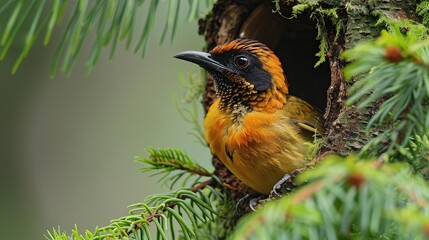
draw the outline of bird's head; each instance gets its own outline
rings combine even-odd
[[[187,51],[178,54],[174,57],[195,63],[205,69],[214,79],[217,94],[220,98],[220,107],[227,110],[234,110],[235,108],[244,106],[252,110],[271,112],[281,109],[286,102],[286,94],[288,94],[288,90],[286,81],[281,64],[277,56],[265,45],[255,40],[243,39],[237,39],[229,43],[218,46],[208,53],[195,51]]]

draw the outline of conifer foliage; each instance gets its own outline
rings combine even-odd
[[[128,215],[112,220],[107,226],[81,232],[76,228],[69,234],[59,229],[50,230],[45,236],[50,239],[220,239],[429,239],[429,187],[426,180],[429,162],[429,44],[428,37],[429,1],[421,1],[414,12],[421,17],[421,23],[403,19],[394,21],[384,15],[379,15],[378,26],[385,26],[378,38],[361,43],[346,51],[341,55],[347,63],[344,73],[350,87],[346,104],[361,110],[377,105],[376,111],[365,126],[368,133],[374,128],[380,131],[359,151],[347,156],[330,155],[318,156],[320,163],[300,174],[296,180],[300,187],[292,192],[277,199],[268,199],[254,211],[240,218],[235,226],[235,204],[217,176],[204,168],[183,152],[175,149],[148,149],[148,157],[138,157],[137,162],[143,164],[142,171],[159,176],[162,183],[170,185],[172,193],[151,195],[142,202],[131,205]],[[94,66],[103,47],[110,45],[112,57],[118,41],[124,40],[128,49],[133,34],[136,10],[144,1],[91,1],[79,0],[75,6],[54,60],[53,74],[59,65],[59,57],[64,54],[62,71],[70,72],[87,34],[95,27],[97,36],[93,51],[88,62],[89,69]],[[47,1],[4,0],[0,8],[0,17],[8,16],[9,20],[0,22],[0,60],[4,58],[28,19],[32,20],[25,37],[24,48],[14,67],[14,72],[28,53],[39,35],[45,30],[44,42],[48,43],[55,25],[64,13],[67,0],[54,0],[50,9]],[[143,53],[159,1],[153,0],[149,4],[150,11],[135,50]],[[166,37],[167,30],[172,29],[171,38],[178,24],[177,11],[180,1],[169,1],[169,12],[162,40]],[[303,9],[314,10],[322,6],[316,1],[291,1]],[[199,7],[197,1],[189,1],[189,18],[195,17]],[[321,44],[321,53],[326,53],[329,49],[326,44]],[[345,28],[344,21],[331,21],[342,25],[336,30]],[[326,31],[319,24],[319,31]]]

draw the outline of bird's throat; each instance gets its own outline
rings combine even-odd
[[[252,111],[260,111],[273,113],[277,110],[282,108],[286,102],[286,94],[280,89],[273,87],[265,91],[259,91],[255,90],[255,86],[245,81],[241,78],[229,79],[220,74],[212,74],[214,81],[215,89],[217,94],[220,98],[219,108],[232,114],[235,116],[239,117]]]
[[[239,84],[231,82],[227,82],[222,79],[215,79],[214,83],[216,92],[220,99],[219,106],[220,109],[228,112],[234,114],[242,115],[253,110],[247,102],[254,94],[256,96],[257,93],[254,89],[253,91],[251,86],[243,86]]]

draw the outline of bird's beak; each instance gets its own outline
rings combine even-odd
[[[197,64],[203,68],[207,70],[212,70],[217,72],[222,73],[225,71],[229,71],[230,70],[220,63],[211,58],[211,54],[203,52],[195,51],[186,51],[178,54],[174,56],[176,58],[191,62]]]

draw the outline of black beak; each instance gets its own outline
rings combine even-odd
[[[221,73],[228,70],[225,66],[218,62],[213,59],[212,60],[211,54],[203,52],[195,51],[186,51],[178,54],[174,56],[176,58],[191,62],[197,64],[203,68],[207,70],[210,70],[215,71]]]

